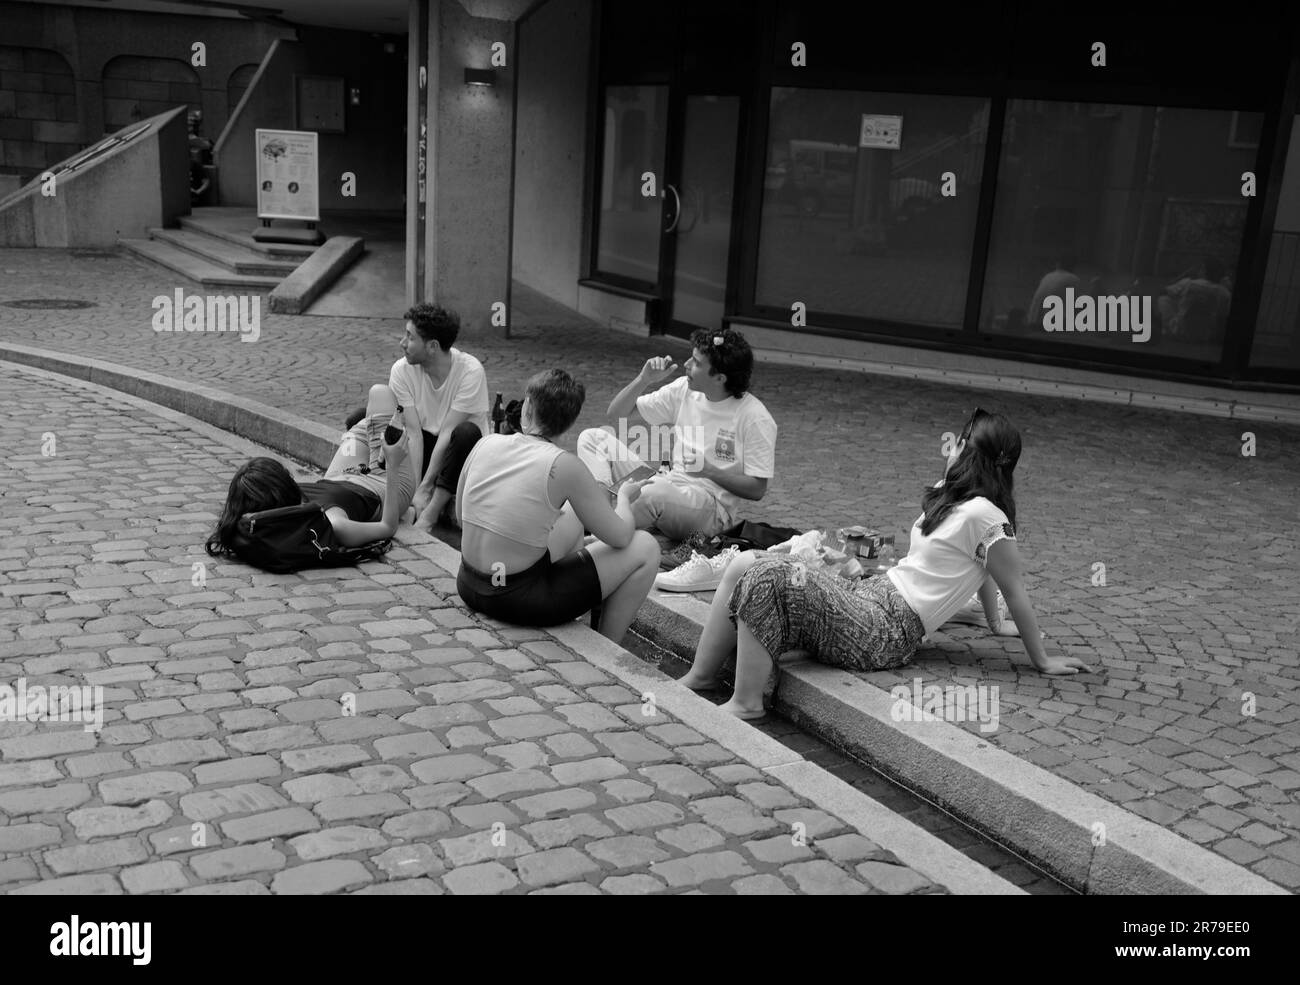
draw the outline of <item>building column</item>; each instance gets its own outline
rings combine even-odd
[[[410,0],[408,10],[408,64],[406,141],[407,147],[405,250],[405,292],[407,306],[425,299],[423,268],[423,245],[425,241],[425,202],[427,195],[427,147],[421,127],[425,123],[428,69],[428,30],[429,0]]]
[[[480,331],[504,337],[509,329],[511,212],[514,120],[515,32],[513,21],[471,16],[459,0],[411,0],[412,37],[409,124],[407,294],[412,299],[433,301],[458,313],[468,339]],[[418,188],[421,124],[424,128],[425,191],[424,218],[420,219]],[[465,69],[493,69],[493,85],[466,85]],[[427,84],[421,100],[419,66],[425,65]]]

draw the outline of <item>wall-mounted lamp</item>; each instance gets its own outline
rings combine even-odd
[[[495,86],[496,82],[496,71],[493,69],[477,69],[468,68],[464,69],[465,84],[475,86]]]
[[[350,104],[355,107],[361,106],[361,89],[357,87],[352,87],[350,90]]]

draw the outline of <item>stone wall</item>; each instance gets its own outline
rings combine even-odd
[[[232,73],[227,83],[227,107],[228,117],[234,115],[239,103],[254,77],[259,67],[257,63],[248,63],[237,68]]]
[[[249,21],[239,16],[194,16],[0,0],[0,175],[18,175],[23,182],[123,126],[181,105],[202,109],[205,136],[214,139],[229,118],[231,83],[246,85],[247,65],[259,63],[275,38],[294,38],[295,29]],[[192,65],[194,43],[203,43],[205,65]]]
[[[81,135],[76,112],[75,85],[72,68],[66,59],[53,50],[0,46],[0,171],[19,175],[33,174],[47,166],[76,152],[81,146]]]
[[[31,183],[0,205],[0,247],[112,247],[122,238],[145,238],[148,228],[173,224],[177,216],[189,212],[187,128],[185,110],[178,106],[141,123],[134,138],[108,148],[91,162],[70,172],[55,168],[53,194],[46,195],[40,182]]]
[[[201,88],[197,72],[186,62],[178,59],[147,56],[122,55],[105,65],[102,78],[104,126],[106,131],[113,131],[181,104],[189,110],[202,110]]]

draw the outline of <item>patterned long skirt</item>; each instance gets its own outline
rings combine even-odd
[[[738,581],[728,606],[732,621],[743,620],[774,660],[787,650],[805,650],[822,662],[863,672],[898,667],[909,660],[924,637],[924,625],[887,577],[882,575],[854,582],[811,569],[791,558],[762,553]]]

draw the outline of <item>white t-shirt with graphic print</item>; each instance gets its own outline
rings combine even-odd
[[[653,392],[639,397],[635,406],[648,425],[673,425],[672,482],[703,487],[723,507],[728,523],[734,522],[743,500],[716,483],[692,473],[691,465],[702,457],[711,465],[727,473],[771,479],[774,475],[774,452],[778,426],[761,401],[751,393],[710,402],[701,392],[689,390],[689,379],[682,377]]]
[[[974,497],[955,506],[944,520],[927,536],[921,533],[922,516],[917,519],[910,533],[909,554],[886,573],[905,600],[922,621],[927,635],[939,628],[965,604],[984,582],[988,548],[1001,539],[1015,539],[1006,514],[985,497]]]

